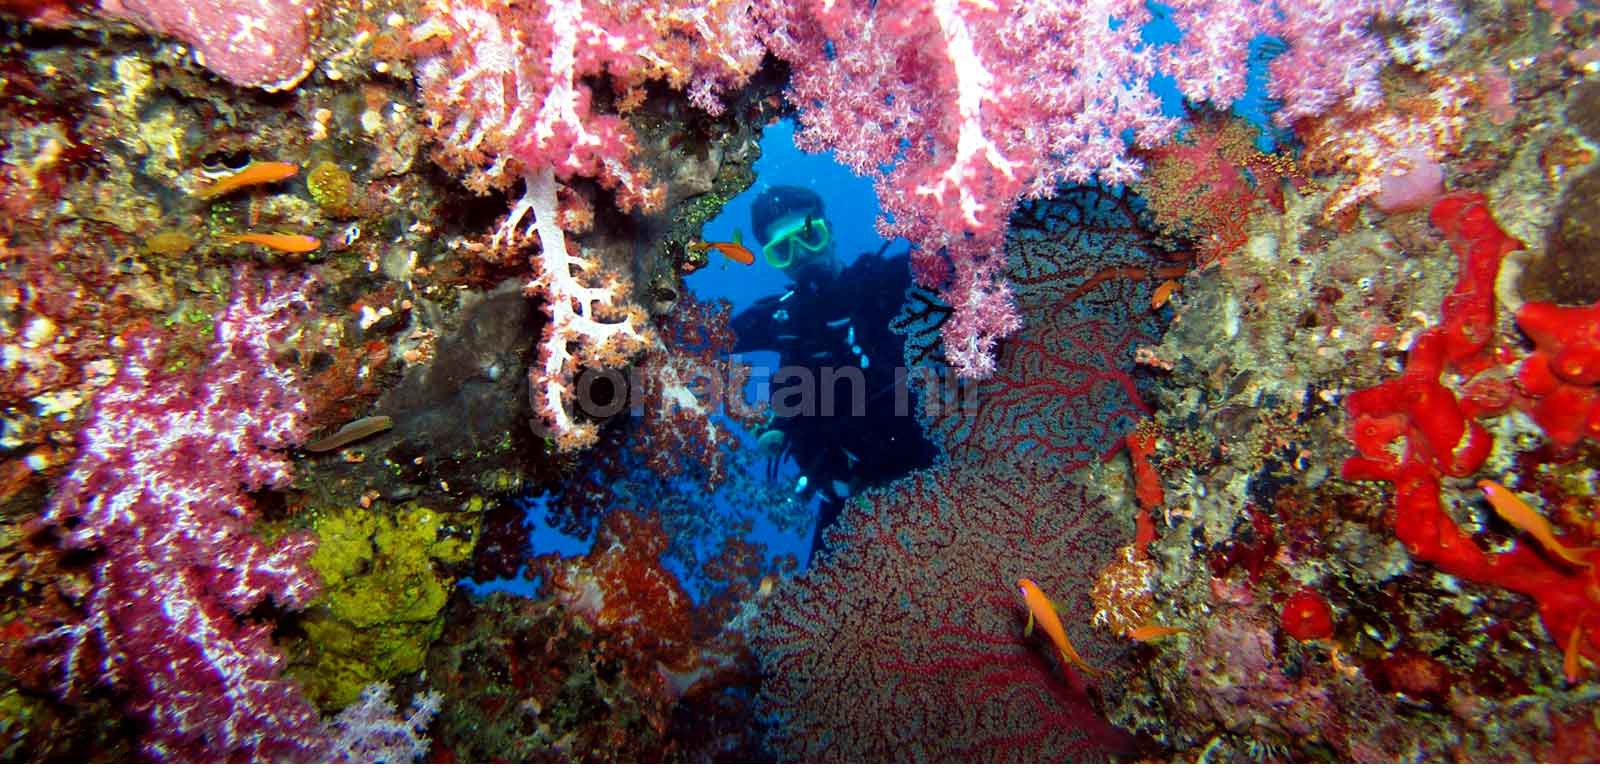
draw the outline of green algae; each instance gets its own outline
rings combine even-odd
[[[324,592],[300,622],[305,639],[290,670],[305,684],[309,696],[321,706],[335,708],[352,703],[366,684],[421,670],[428,647],[441,633],[443,611],[455,579],[436,565],[461,563],[471,555],[476,539],[472,513],[444,513],[410,504],[393,510],[348,508],[319,513],[312,522],[320,544],[309,562],[324,581]]]

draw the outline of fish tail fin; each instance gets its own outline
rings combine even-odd
[[[1090,675],[1099,676],[1101,671],[1080,658],[1075,659],[1063,649],[1060,653],[1064,665],[1071,667],[1075,667]]]
[[[1584,635],[1584,628],[1583,623],[1587,616],[1580,616],[1579,620],[1572,631],[1567,648],[1565,651],[1563,668],[1566,680],[1569,685],[1577,684],[1583,677],[1583,664],[1584,656],[1582,650]]]
[[[1565,545],[1556,540],[1553,547],[1546,546],[1544,550],[1559,558],[1574,567],[1592,571],[1596,567],[1592,557],[1600,548],[1590,547],[1573,547]]]

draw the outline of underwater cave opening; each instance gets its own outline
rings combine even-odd
[[[882,211],[871,179],[857,175],[832,155],[802,152],[795,144],[796,122],[791,117],[763,127],[753,185],[728,201],[701,229],[700,239],[711,246],[710,262],[682,279],[696,302],[729,302],[739,342],[730,360],[750,368],[743,395],[747,403],[775,405],[775,415],[752,431],[722,411],[711,418],[719,429],[737,435],[740,448],[727,458],[737,491],[707,493],[688,477],[657,479],[650,495],[697,502],[706,512],[695,524],[683,513],[662,516],[670,536],[680,541],[662,560],[686,585],[709,589],[697,573],[721,548],[727,525],[739,521],[744,541],[764,547],[770,558],[792,557],[803,570],[822,543],[820,527],[834,520],[846,499],[865,488],[886,483],[932,463],[935,452],[909,416],[885,414],[883,374],[902,361],[901,340],[886,324],[907,300],[909,243],[900,238],[886,244],[876,230]],[[531,555],[579,556],[592,547],[598,522],[575,530],[559,493],[524,501]],[[1266,64],[1282,50],[1281,42],[1263,35],[1250,43],[1249,93],[1230,110],[1258,129],[1257,145],[1267,151],[1285,138],[1269,121],[1276,104],[1265,94]],[[1148,44],[1164,45],[1180,37],[1165,5],[1151,3],[1154,16],[1142,35]],[[1159,73],[1149,81],[1169,115],[1187,113],[1173,79]],[[462,584],[476,592],[538,593],[537,583],[521,578]],[[766,502],[789,509],[779,514],[752,503],[750,485],[765,485]],[[866,414],[850,414],[859,397],[852,370],[860,370],[867,393]],[[833,282],[803,269],[807,259],[831,261]],[[719,243],[745,249],[749,264],[716,248]],[[624,472],[648,474],[642,463],[630,462]],[[806,288],[824,301],[803,303]],[[861,261],[885,263],[882,270],[868,269]],[[822,413],[833,400],[834,414]]]
[[[595,543],[599,522],[578,523],[568,510],[584,488],[634,486],[633,498],[653,498],[672,545],[661,561],[701,601],[717,587],[705,579],[703,567],[716,557],[734,528],[745,542],[762,548],[771,562],[790,559],[802,570],[810,561],[819,508],[839,505],[854,488],[825,469],[821,484],[809,476],[786,439],[774,446],[776,421],[752,431],[720,410],[711,418],[718,429],[736,434],[739,448],[727,457],[727,479],[712,493],[688,475],[664,479],[624,451],[620,465],[608,469],[630,480],[609,479],[597,467],[590,478],[572,480],[557,492],[525,499],[523,524],[532,557],[575,557],[588,553]],[[760,157],[753,165],[755,183],[728,201],[699,234],[706,243],[740,243],[758,255],[752,265],[741,264],[714,252],[707,266],[684,277],[685,286],[698,303],[728,302],[735,317],[759,303],[794,294],[795,283],[775,259],[767,259],[762,241],[771,234],[770,210],[758,216],[755,211],[775,188],[812,190],[826,220],[826,254],[836,255],[838,268],[847,270],[865,257],[900,257],[892,272],[910,278],[903,259],[909,245],[901,239],[886,245],[875,229],[880,210],[871,179],[858,176],[831,155],[804,153],[795,146],[796,123],[790,118],[763,128]],[[767,404],[773,397],[773,377],[781,366],[825,362],[785,360],[776,349],[742,346],[728,358],[750,368],[742,397],[749,404]],[[530,596],[540,593],[540,580],[523,576],[482,581],[462,580],[461,585],[477,595],[499,592]],[[819,324],[833,346],[858,347],[852,336],[881,338],[849,325],[828,327],[831,317]],[[785,421],[792,426],[798,419],[822,431],[801,429],[813,444],[841,428],[827,428],[827,416],[810,415]],[[898,283],[871,301],[881,308],[898,308],[905,298]],[[824,230],[820,224],[807,233],[802,221],[801,238],[816,246]],[[840,302],[859,303],[863,297],[858,291]],[[698,505],[702,512],[691,521],[690,512]],[[801,457],[808,467],[813,458]]]
[[[726,204],[702,229],[702,241],[743,246],[754,260],[748,265],[714,254],[710,265],[684,278],[697,300],[730,302],[738,342],[734,359],[751,368],[745,399],[774,407],[766,425],[741,437],[755,450],[742,461],[765,465],[751,470],[793,499],[804,501],[814,521],[808,532],[780,531],[759,513],[750,539],[781,553],[792,553],[803,567],[821,541],[817,523],[827,526],[849,496],[868,486],[886,483],[932,461],[932,452],[909,413],[895,414],[894,373],[903,356],[903,339],[888,328],[910,285],[909,243],[902,239],[885,242],[876,227],[883,214],[872,179],[860,176],[829,153],[805,153],[795,146],[796,122],[791,118],[768,125],[762,132],[754,184]]]

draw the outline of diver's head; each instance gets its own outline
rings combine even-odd
[[[764,258],[769,264],[782,270],[792,280],[800,281],[807,278],[831,278],[843,268],[836,255],[830,226],[826,219],[821,199],[811,190],[794,186],[774,186],[760,193],[752,205],[752,230],[759,243]]]

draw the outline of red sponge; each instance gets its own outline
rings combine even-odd
[[[1334,627],[1331,610],[1326,602],[1318,593],[1311,589],[1303,589],[1288,599],[1284,606],[1281,618],[1282,626],[1288,634],[1303,642],[1329,638],[1333,635]]]

